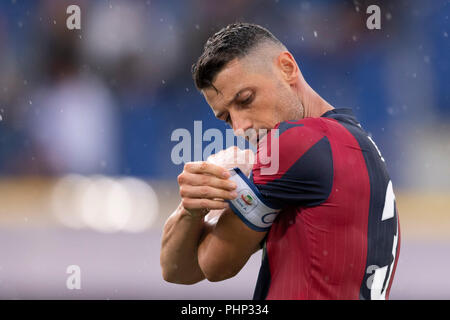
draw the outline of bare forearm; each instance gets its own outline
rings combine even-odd
[[[213,227],[210,218],[229,207],[225,200],[233,199],[238,195],[234,190],[238,186],[233,182],[228,180],[230,173],[227,169],[207,162],[191,162],[184,165],[183,172],[176,178],[179,185],[179,192],[182,200],[179,206],[166,222],[163,231],[160,261],[164,279],[169,282],[191,284],[203,280],[205,276],[198,263],[198,250],[199,244]],[[207,219],[203,216],[209,211]]]
[[[180,205],[167,221],[164,227],[162,238],[162,244],[160,260],[164,279],[170,282],[186,284],[192,284],[203,280],[205,277],[199,266],[197,255],[199,241],[203,231],[204,223],[203,218],[190,215],[184,208]]]
[[[260,249],[259,245],[267,232],[259,232],[249,229],[231,209],[227,209],[216,214],[216,219],[212,219],[211,224],[209,227],[209,232],[205,232],[201,242],[199,243],[198,256],[199,264],[206,278],[210,281],[220,281],[228,279],[235,276],[245,265],[252,254]]]

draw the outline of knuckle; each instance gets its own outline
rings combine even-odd
[[[184,183],[185,179],[184,174],[182,173],[178,175],[177,178],[178,184],[180,184]]]
[[[201,162],[200,167],[201,170],[203,171],[207,169],[208,167],[208,163],[204,161],[205,162]]]
[[[200,196],[204,197],[208,196],[209,192],[209,188],[205,186],[204,186],[200,188],[199,193],[200,191]]]
[[[202,199],[201,201],[200,199],[200,206],[204,208],[208,207],[208,201],[206,199]]]

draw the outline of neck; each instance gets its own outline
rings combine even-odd
[[[304,110],[304,118],[311,117],[319,117],[328,111],[335,108],[330,104],[318,94],[303,80],[301,85],[299,87],[299,97],[301,100]]]

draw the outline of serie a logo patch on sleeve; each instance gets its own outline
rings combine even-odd
[[[280,210],[263,197],[256,187],[242,172],[239,168],[234,168],[230,170],[231,175],[230,180],[234,181],[237,185],[237,189],[238,197],[232,200],[227,201],[234,212],[247,226],[256,231],[267,231],[272,224]]]

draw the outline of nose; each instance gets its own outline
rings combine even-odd
[[[232,119],[233,129],[235,135],[238,136],[243,136],[245,135],[245,131],[252,128],[252,123],[250,119],[238,118],[236,119]]]

